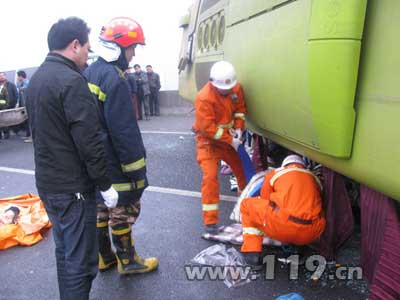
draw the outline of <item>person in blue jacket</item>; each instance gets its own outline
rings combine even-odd
[[[91,91],[96,97],[102,120],[103,130],[102,135],[108,161],[108,170],[112,181],[112,185],[119,194],[118,204],[116,208],[109,209],[104,205],[100,194],[98,194],[97,215],[97,225],[99,245],[99,271],[109,270],[113,265],[118,264],[118,272],[122,274],[143,273],[151,271],[157,268],[158,262],[157,258],[142,259],[136,252],[131,231],[131,227],[136,221],[140,213],[140,199],[144,190],[148,185],[146,174],[146,153],[135,115],[135,111],[131,99],[132,89],[125,71],[129,68],[129,63],[135,54],[135,48],[137,44],[144,44],[144,36],[141,26],[134,20],[125,17],[113,18],[100,32],[100,41],[99,58],[84,71]],[[111,248],[108,226],[111,226],[112,240],[116,250],[115,255]]]

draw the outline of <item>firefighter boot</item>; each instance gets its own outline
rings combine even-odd
[[[242,253],[247,266],[250,266],[253,272],[254,271],[261,271],[263,267],[262,262],[261,264],[261,259],[260,254],[262,253],[256,252],[246,252]]]
[[[116,253],[118,265],[118,272],[123,275],[139,273],[146,273],[155,270],[158,266],[158,261],[156,257],[148,258],[144,259],[137,255],[131,236],[131,231],[130,226],[121,225],[117,225],[112,227],[112,236],[114,245],[116,249]]]
[[[208,224],[210,225],[205,225],[204,227],[205,233],[207,233],[211,235],[217,235],[219,233],[219,229],[220,227],[216,224]]]
[[[110,239],[108,227],[108,222],[97,222],[97,234],[99,246],[99,262],[98,267],[100,272],[102,272],[108,270],[117,264],[117,260],[111,248],[111,244]]]

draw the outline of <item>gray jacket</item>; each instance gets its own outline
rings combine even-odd
[[[143,95],[149,95],[150,93],[149,83],[148,80],[147,73],[143,71],[142,70],[139,74],[135,72],[132,73],[134,79],[135,79],[137,87],[138,93],[140,93],[140,88],[143,93]]]
[[[149,82],[150,89],[153,90],[160,90],[161,86],[160,82],[160,78],[159,74],[158,74],[154,72],[150,73],[147,73]]]

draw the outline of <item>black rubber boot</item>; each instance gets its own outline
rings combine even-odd
[[[243,256],[247,265],[250,266],[253,271],[261,271],[263,267],[262,263],[261,262],[261,253],[257,252],[242,252]]]
[[[205,225],[204,227],[205,233],[212,234],[210,235],[215,235],[219,233],[219,226],[216,224],[212,224],[208,225]]]
[[[148,258],[144,259],[138,256],[133,245],[133,241],[131,237],[131,231],[130,226],[126,227],[126,226],[117,225],[112,227],[112,236],[114,245],[116,249],[116,253],[118,265],[118,272],[123,275],[139,273],[146,273],[155,270],[158,266],[158,261],[156,257]]]
[[[117,264],[117,261],[116,257],[111,248],[110,235],[109,237],[108,223],[106,222],[97,222],[97,234],[99,246],[99,262],[98,267],[100,272],[102,272],[106,271],[110,269],[115,265]]]

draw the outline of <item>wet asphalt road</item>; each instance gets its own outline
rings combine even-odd
[[[196,197],[147,190],[143,195],[141,217],[133,229],[139,254],[143,256],[157,256],[160,261],[159,269],[153,273],[123,277],[118,275],[115,269],[98,275],[93,284],[90,299],[250,299],[273,299],[277,296],[291,292],[298,292],[306,299],[368,299],[364,281],[353,281],[323,280],[314,283],[308,279],[309,274],[300,269],[299,280],[289,281],[289,269],[277,262],[275,266],[276,279],[267,281],[260,279],[238,288],[227,288],[222,281],[188,281],[183,267],[198,253],[214,243],[200,239],[202,230],[200,198]],[[141,121],[140,125],[147,150],[148,174],[151,186],[192,191],[200,191],[201,173],[195,159],[195,143],[190,131],[194,115],[188,115],[156,117],[149,121]],[[48,230],[43,241],[31,247],[16,247],[0,252],[0,299],[24,299],[43,300],[58,299],[58,290],[52,233]],[[13,136],[9,140],[0,142],[0,167],[4,167],[34,170],[32,145],[24,143],[21,137]],[[36,192],[33,175],[0,171],[0,197]],[[220,209],[220,223],[229,223],[228,217],[234,203],[221,200]],[[221,178],[221,194],[234,196],[229,190],[227,176]],[[345,260],[356,252],[353,248],[358,248],[357,241],[344,250]],[[281,253],[280,249],[266,249],[272,253]]]

